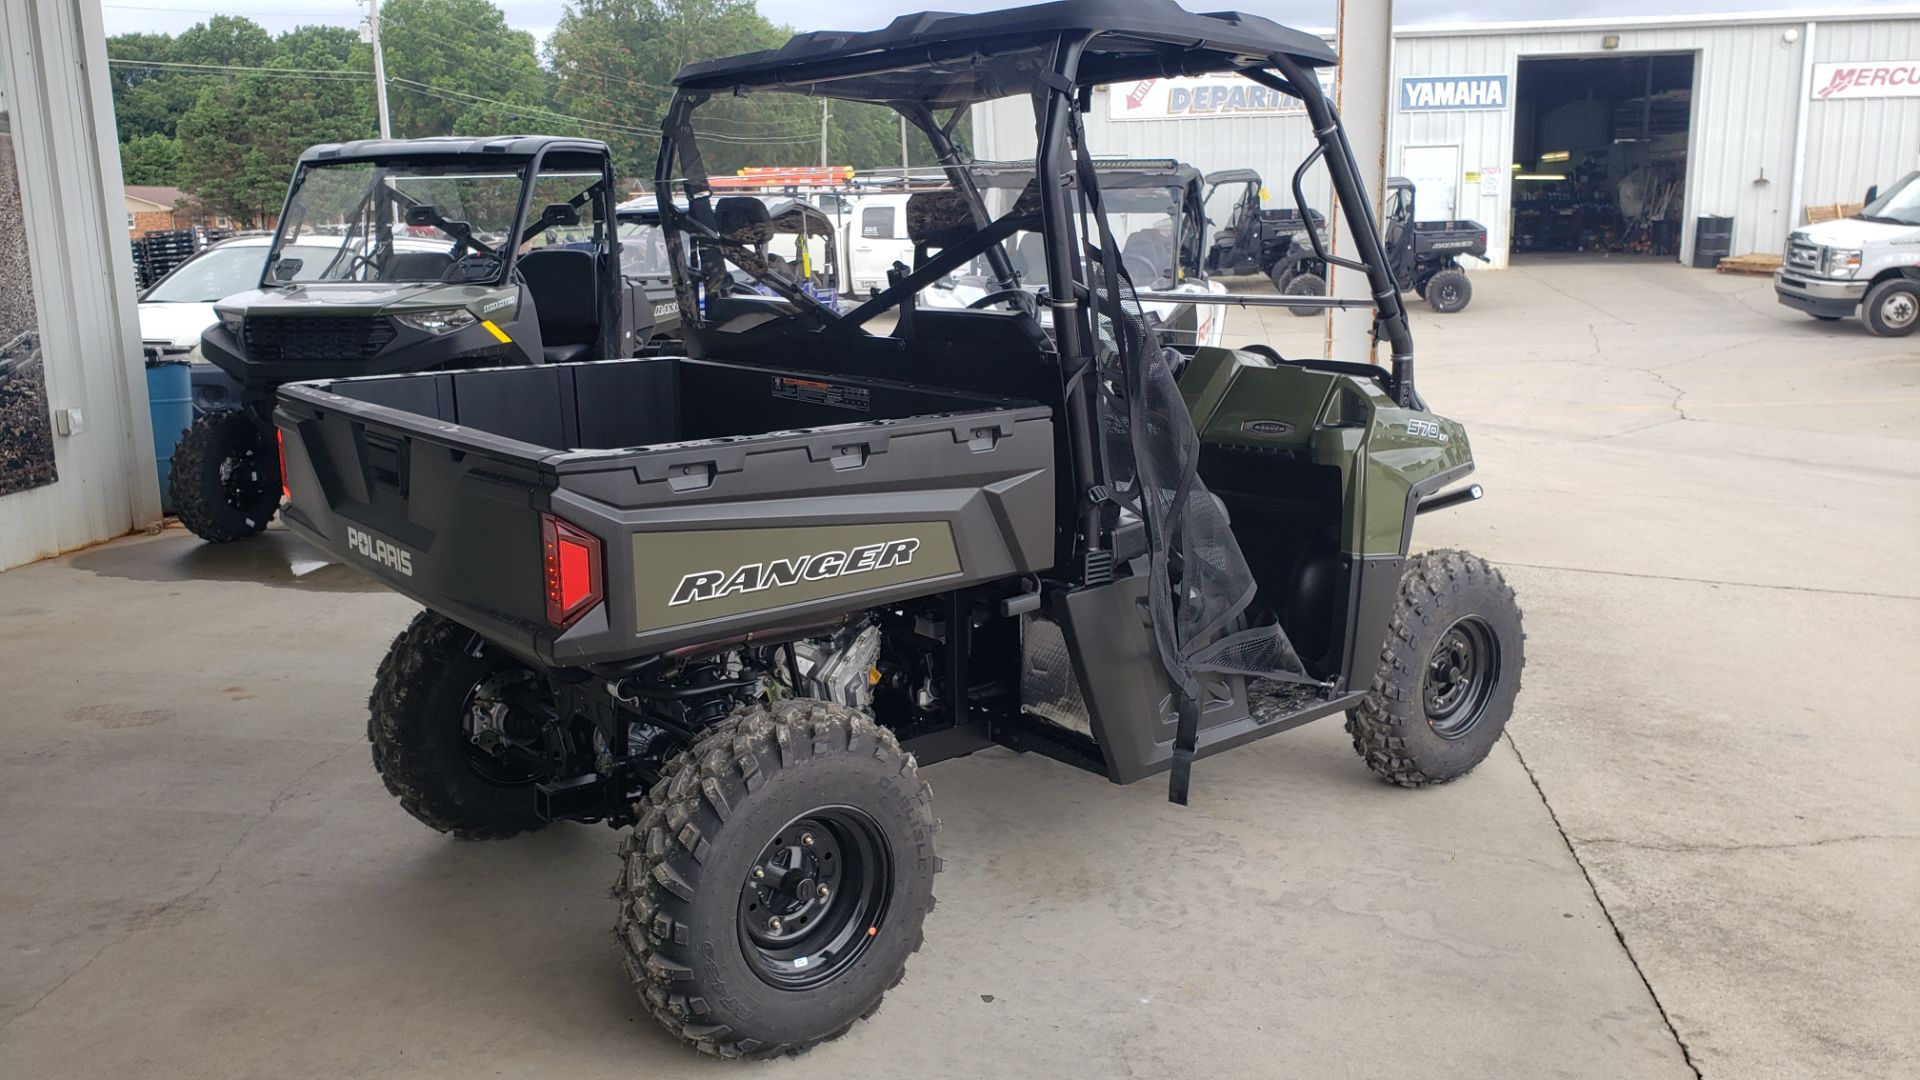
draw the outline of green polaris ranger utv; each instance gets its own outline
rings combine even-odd
[[[1418,395],[1409,327],[1353,156],[1313,71],[1335,61],[1321,38],[1248,15],[1188,13],[1167,0],[1075,0],[985,14],[904,16],[880,31],[799,34],[781,48],[685,67],[667,113],[655,184],[683,326],[685,355],[311,382],[281,389],[275,420],[283,437],[293,531],[424,605],[374,675],[368,727],[375,768],[408,813],[435,829],[474,839],[506,837],[566,820],[626,829],[614,891],[617,947],[643,1004],[676,1036],[707,1054],[761,1057],[806,1049],[873,1013],[921,943],[940,860],[927,767],[990,746],[1028,750],[1125,784],[1164,773],[1173,802],[1186,802],[1198,759],[1326,717],[1343,714],[1360,758],[1388,782],[1413,787],[1454,780],[1485,758],[1512,712],[1524,661],[1520,611],[1499,572],[1474,555],[1410,548],[1416,516],[1476,497],[1467,434]],[[1107,213],[1083,118],[1093,85],[1225,71],[1303,100],[1373,299],[1312,298],[1318,306],[1371,308],[1392,366],[1153,342]],[[870,299],[835,311],[769,258],[769,209],[753,197],[717,197],[705,170],[700,119],[709,103],[766,92],[892,106],[932,144],[951,186],[913,194],[905,215],[917,256]],[[973,104],[1003,96],[1031,100],[1039,143],[1029,184],[991,207],[954,132]],[[998,283],[964,308],[920,304],[921,295],[978,258]],[[1022,279],[1008,240],[1037,233]]]
[[[240,385],[238,408],[204,414],[182,436],[173,461],[170,497],[183,524],[207,541],[231,541],[263,531],[280,504],[282,485],[270,420],[274,390],[294,380],[485,366],[521,366],[636,355],[656,335],[647,282],[624,277],[611,154],[602,142],[549,135],[366,141],[315,146],[301,154],[257,290],[227,297],[214,306],[218,321],[202,338],[202,354]]]

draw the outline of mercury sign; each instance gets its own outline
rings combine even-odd
[[[1812,90],[1814,100],[1853,98],[1920,97],[1920,60],[1892,60],[1827,63],[1815,63]]]
[[[1147,79],[1132,83],[1121,83],[1108,86],[1108,119],[1112,121],[1158,120],[1214,117],[1303,115],[1303,107],[1297,99],[1236,76],[1223,77],[1187,77]],[[1326,90],[1326,78],[1322,75],[1322,86]]]
[[[1507,107],[1507,75],[1468,75],[1404,78],[1400,82],[1400,111],[1479,110],[1500,110]]]

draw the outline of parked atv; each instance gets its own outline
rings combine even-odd
[[[218,321],[200,339],[203,356],[241,384],[240,408],[204,414],[183,434],[173,458],[171,500],[183,524],[207,541],[232,541],[263,531],[279,506],[283,484],[269,420],[274,389],[300,379],[485,366],[519,366],[633,355],[655,335],[644,282],[623,279],[610,153],[602,142],[560,137],[513,136],[356,142],[312,147],[301,156],[257,290],[228,297],[213,307]]]
[[[1166,0],[1084,0],[975,15],[914,14],[876,32],[801,34],[779,49],[691,65],[678,74],[655,176],[688,355],[347,379],[287,386],[278,395],[293,531],[427,607],[397,639],[375,678],[369,731],[376,768],[405,809],[431,827],[469,838],[505,837],[567,819],[629,826],[615,884],[617,941],[642,1002],[678,1038],[717,1056],[773,1057],[838,1036],[876,1009],[920,944],[940,862],[925,766],[995,745],[1036,752],[1124,784],[1166,772],[1172,801],[1187,801],[1194,760],[1338,713],[1370,769],[1409,788],[1456,779],[1487,756],[1512,711],[1525,657],[1520,611],[1497,569],[1462,551],[1411,551],[1415,515],[1477,497],[1465,429],[1429,410],[1416,391],[1409,324],[1353,158],[1313,70],[1335,62],[1323,39],[1249,15],[1191,15]],[[1393,366],[1285,359],[1270,348],[1157,347],[1137,305],[1163,298],[1131,279],[1081,123],[1084,88],[1168,73],[1235,73],[1303,102],[1372,286],[1370,299],[1313,298],[1317,307],[1372,309]],[[767,205],[747,196],[716,197],[694,146],[709,99],[782,92],[893,107],[928,138],[953,188],[914,193],[906,210],[918,264],[856,307],[837,313],[767,256],[776,234]],[[951,133],[975,102],[1012,96],[1033,102],[1039,162],[1017,198],[990,208]],[[923,294],[978,258],[990,265],[997,290],[964,310],[921,304]],[[1037,233],[1024,282],[1008,240]]]
[[[1205,258],[1208,273],[1224,275],[1267,275],[1283,294],[1297,261],[1290,257],[1298,250],[1307,250],[1302,234],[1310,227],[1325,241],[1325,217],[1317,211],[1288,208],[1264,209],[1265,185],[1259,173],[1251,169],[1233,169],[1207,174],[1206,205],[1211,209],[1215,195],[1224,191],[1232,197],[1225,226],[1217,232]]]
[[[1473,292],[1468,276],[1458,262],[1458,256],[1484,257],[1487,240],[1486,228],[1474,221],[1415,221],[1415,188],[1409,180],[1397,177],[1388,179],[1385,243],[1394,281],[1401,290],[1411,288],[1436,312],[1447,314],[1465,309]],[[1325,296],[1327,284],[1325,243],[1316,236],[1308,247],[1296,249],[1276,264],[1272,273],[1278,289],[1287,296]],[[1317,314],[1320,308],[1302,304],[1289,308],[1297,316]]]

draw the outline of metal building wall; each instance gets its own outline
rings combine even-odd
[[[133,270],[129,251],[100,7],[89,0],[0,0],[0,84],[10,111],[51,409],[80,408],[85,425],[81,433],[55,437],[56,484],[0,497],[0,569],[116,536],[161,518],[137,324]]]
[[[1869,185],[1886,185],[1920,166],[1920,97],[1808,100],[1803,206],[1859,201]],[[1817,62],[1920,59],[1920,18],[1819,23],[1813,30],[1813,61]]]
[[[1695,217],[1708,214],[1734,217],[1733,252],[1781,252],[1791,221],[1788,204],[1793,152],[1793,135],[1804,39],[1788,44],[1782,34],[1797,23],[1619,26],[1462,33],[1407,30],[1397,35],[1396,76],[1506,73],[1513,90],[1521,58],[1612,56],[1652,53],[1692,53],[1695,57],[1694,92],[1684,196],[1681,260],[1691,258]],[[1460,143],[1464,168],[1511,164],[1516,109],[1510,104],[1506,110],[1477,112],[1394,113],[1394,147]],[[1497,197],[1469,191],[1462,212],[1488,225],[1494,266],[1505,265],[1513,183],[1504,171]],[[1604,50],[1601,40],[1610,33],[1619,35],[1618,48]]]

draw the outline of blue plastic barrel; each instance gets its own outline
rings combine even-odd
[[[172,513],[170,490],[171,461],[181,434],[194,422],[190,365],[187,361],[149,361],[146,372],[159,485],[163,512]]]

